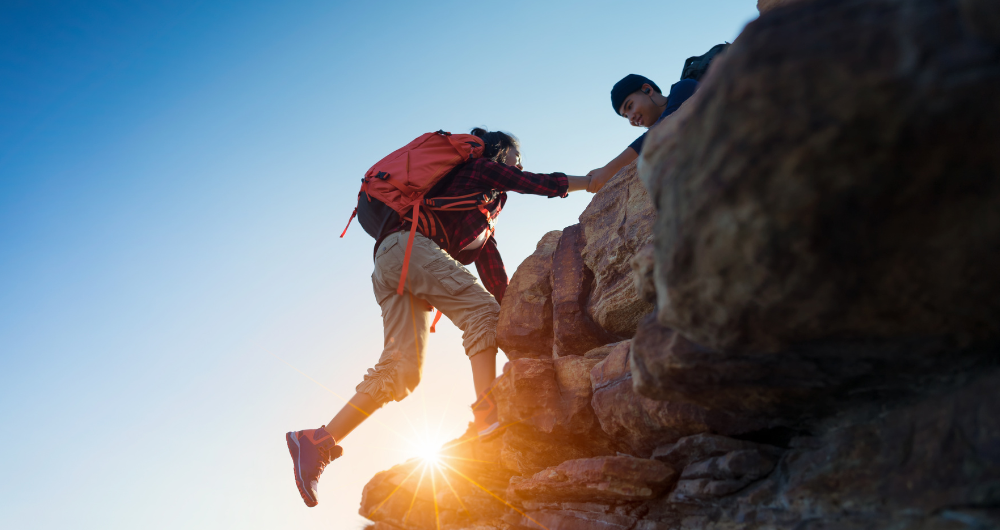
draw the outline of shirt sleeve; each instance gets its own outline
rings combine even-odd
[[[479,158],[476,162],[476,176],[489,188],[501,191],[509,191],[527,194],[540,195],[548,197],[565,197],[568,193],[568,178],[564,173],[541,174],[526,172],[510,166]]]
[[[641,154],[645,138],[647,133],[643,133],[643,134],[629,145],[637,154]]]
[[[508,284],[508,278],[496,242],[495,237],[491,237],[484,245],[475,261],[477,270],[485,288],[494,296],[498,303],[501,302]]]

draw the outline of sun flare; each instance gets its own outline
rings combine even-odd
[[[431,441],[420,441],[415,444],[415,455],[427,464],[435,465],[439,463],[441,459],[441,444]]]

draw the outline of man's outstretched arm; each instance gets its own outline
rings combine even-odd
[[[622,153],[603,167],[589,172],[587,176],[591,177],[591,181],[586,190],[590,192],[595,193],[599,190],[621,169],[638,158],[638,153],[630,146],[625,149]]]

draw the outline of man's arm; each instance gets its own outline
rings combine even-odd
[[[630,146],[625,149],[622,153],[602,168],[596,169],[587,174],[592,179],[589,185],[586,189],[590,192],[595,193],[601,189],[617,172],[627,165],[634,161],[638,157],[638,153]]]

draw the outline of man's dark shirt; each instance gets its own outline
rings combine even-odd
[[[692,96],[698,87],[698,82],[691,79],[684,79],[672,85],[669,92],[666,107],[654,126],[659,123],[667,116],[676,111],[686,100]],[[634,141],[630,146],[637,154],[641,154],[642,148],[647,132]]]
[[[433,196],[444,197],[455,197],[494,190],[498,192],[493,200],[485,206],[494,218],[499,214],[507,199],[507,191],[551,197],[566,197],[568,192],[568,178],[563,173],[539,174],[522,171],[516,168],[484,159],[477,159],[458,166],[441,180],[446,183],[440,191],[434,190]],[[477,209],[452,212],[435,212],[448,235],[446,244],[443,237],[434,237],[435,241],[455,259],[465,265],[475,263],[484,286],[500,303],[508,283],[508,278],[494,237],[490,237],[483,246],[477,249],[461,251],[488,228],[487,218]],[[410,229],[410,223],[403,223],[385,234]],[[376,243],[376,251],[381,242],[380,238]]]

